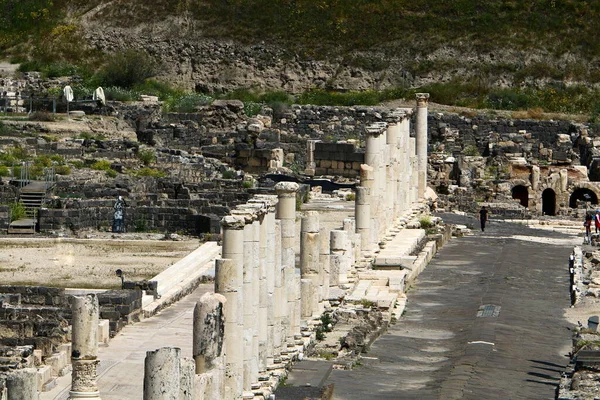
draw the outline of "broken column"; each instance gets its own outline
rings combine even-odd
[[[145,360],[144,373],[143,400],[180,400],[180,379],[181,381],[180,360],[181,351],[179,348],[166,347],[151,351],[147,351]]]
[[[71,356],[72,366],[72,385],[69,394],[69,399],[100,399],[100,395],[97,384],[97,368],[99,361],[97,358],[98,340],[99,306],[96,294],[88,294],[84,296],[74,296],[72,300],[72,352]]]
[[[343,230],[332,230],[330,233],[330,251],[331,255],[330,262],[330,285],[333,286],[343,285],[348,283],[348,274],[350,270],[351,264],[350,252],[349,247],[348,232]]]
[[[204,390],[204,398],[224,398],[225,394],[224,377],[223,355],[225,336],[225,305],[227,301],[226,297],[218,292],[227,293],[235,292],[232,284],[231,275],[224,274],[222,262],[230,264],[227,268],[231,271],[231,260],[218,260],[220,272],[219,280],[215,279],[215,289],[218,293],[205,293],[196,304],[194,309],[193,330],[193,356],[195,364],[195,374],[211,373],[211,378]]]
[[[320,141],[316,140],[313,140],[309,139],[308,141],[307,139],[307,152],[305,174],[310,176],[314,176],[315,174],[316,164],[314,158],[314,154],[316,147],[316,143]]]
[[[302,304],[302,318],[309,319],[319,311],[318,303],[322,301],[321,294],[321,271],[319,263],[319,257],[320,251],[319,246],[320,242],[319,233],[319,214],[315,211],[308,211],[302,218],[301,222],[300,261],[300,265],[301,277],[303,282],[302,287],[301,306]]]
[[[423,199],[424,197],[427,186],[427,158],[428,144],[427,135],[428,125],[427,121],[428,113],[428,105],[429,93],[417,93],[416,96],[417,103],[416,118],[416,149],[418,168],[418,199]]]
[[[6,377],[7,400],[36,400],[40,398],[37,390],[37,368],[25,368],[15,370],[9,373]],[[1,397],[1,390],[0,393],[0,398]]]
[[[356,189],[355,207],[356,229],[356,233],[360,235],[360,245],[361,251],[366,251],[370,246],[370,227],[371,223],[370,208],[370,200],[369,189],[359,185]]]
[[[214,289],[226,297],[227,301],[225,305],[226,333],[225,345],[226,363],[225,385],[229,393],[227,399],[236,398],[231,396],[241,395],[243,391],[243,346],[239,345],[243,337],[244,323],[243,273],[244,263],[244,231],[245,221],[243,217],[235,216],[225,216],[221,222],[223,235],[222,256],[223,260],[218,260],[216,264],[216,280],[228,282],[226,293],[219,290],[220,284]]]
[[[365,206],[368,205],[369,209],[368,211],[362,210],[361,215],[369,218],[368,226],[364,219],[360,222],[361,234],[361,247],[362,251],[371,251],[375,249],[378,238],[378,234],[376,228],[377,225],[375,215],[377,209],[373,203],[377,202],[376,196],[374,196],[375,189],[374,173],[373,168],[366,164],[362,164],[360,174],[360,186],[366,190],[361,193],[361,200],[356,202],[361,206]],[[357,219],[357,228],[359,224]],[[359,195],[357,191],[357,196]]]
[[[299,184],[292,182],[280,182],[274,186],[278,196],[277,217],[281,222],[281,231],[282,265],[284,269],[284,282],[288,305],[289,328],[287,335],[288,344],[294,343],[294,335],[300,335],[300,278],[296,272],[295,263],[295,253],[294,249],[296,232],[295,224],[296,212],[296,194],[299,188]]]

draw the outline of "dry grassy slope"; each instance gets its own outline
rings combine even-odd
[[[164,77],[181,86],[192,89],[224,90],[252,86],[298,92],[314,86],[336,89],[375,89],[461,80],[474,81],[487,85],[509,86],[554,82],[600,84],[600,46],[592,16],[600,14],[600,3],[571,0],[533,0],[529,2],[460,0],[447,2],[427,0],[399,1],[334,0],[325,2],[277,0],[187,0],[150,2],[138,0],[57,0],[57,5],[69,11],[68,20],[81,25],[88,41],[101,50],[108,51],[131,47],[144,49],[162,61]]]

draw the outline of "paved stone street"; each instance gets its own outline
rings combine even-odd
[[[531,229],[521,226],[493,221],[484,234],[476,230],[474,236],[454,239],[444,248],[420,276],[408,294],[408,303],[405,314],[398,323],[390,326],[389,332],[376,341],[360,366],[351,371],[333,370],[325,383],[335,383],[335,400],[372,399],[552,399],[561,372],[568,361],[566,355],[570,349],[571,332],[563,316],[564,307],[569,307],[567,259],[572,246],[581,243],[581,239],[556,233]],[[479,227],[476,220],[444,214],[446,221],[462,224],[469,223]],[[489,316],[477,317],[479,308],[488,305],[480,314]]]

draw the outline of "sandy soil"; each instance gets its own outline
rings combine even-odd
[[[18,284],[86,288],[119,288],[121,283],[115,272],[118,268],[122,270],[127,280],[150,279],[200,246],[200,240],[184,238],[180,241],[166,240],[152,240],[149,236],[131,235],[114,236],[109,234],[86,239],[74,238],[37,238],[25,237],[0,239],[0,283],[5,284]]]

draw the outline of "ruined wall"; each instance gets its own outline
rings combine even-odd
[[[357,152],[356,146],[351,143],[327,143],[317,142],[315,145],[314,158],[315,166],[315,175],[331,175],[355,178],[360,175],[360,165],[364,163],[365,152]]]

